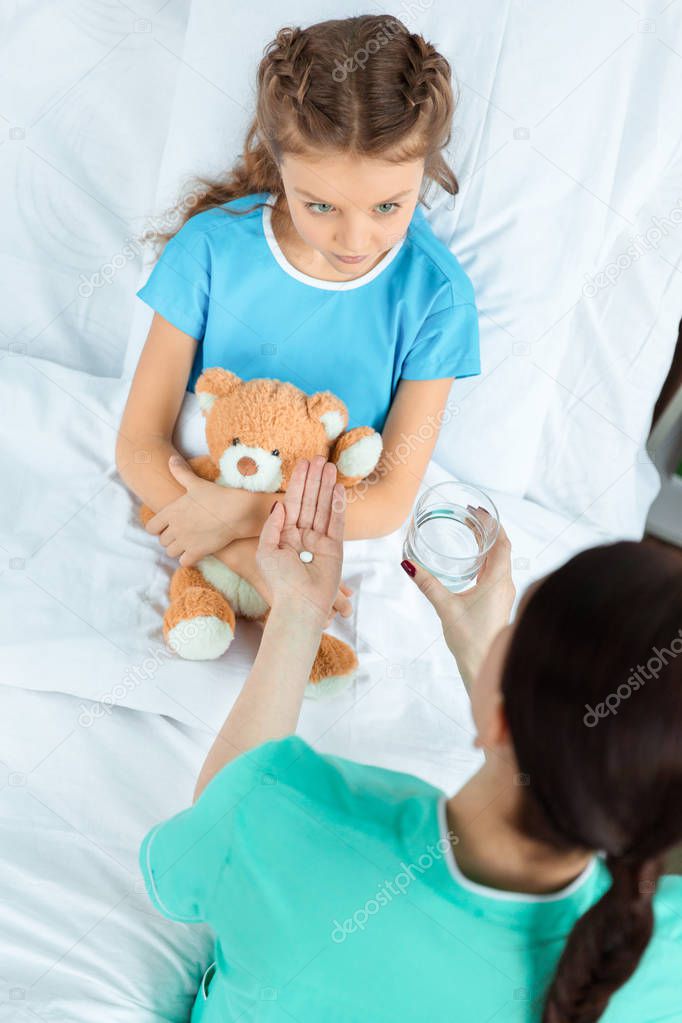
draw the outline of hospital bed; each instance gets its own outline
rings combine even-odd
[[[150,1023],[185,1020],[211,947],[208,933],[161,920],[145,897],[137,867],[138,842],[154,822],[189,804],[196,773],[253,660],[261,631],[242,621],[229,655],[215,663],[187,663],[168,656],[159,631],[172,564],[136,522],[136,506],[114,469],[115,432],[152,313],[134,296],[152,264],[135,239],[163,217],[193,173],[220,172],[237,154],[252,104],[256,61],[284,18],[281,5],[179,0],[145,2],[27,0],[0,13],[3,77],[0,159],[4,201],[0,256],[3,288],[0,395],[3,458],[0,731],[0,1019],[18,1023]],[[489,490],[512,541],[517,590],[587,546],[641,535],[660,480],[645,447],[653,409],[671,363],[682,306],[682,130],[678,115],[682,38],[681,6],[608,0],[551,5],[493,0],[355,5],[342,0],[291,0],[286,17],[294,24],[370,11],[396,15],[440,46],[456,71],[459,100],[450,154],[462,186],[456,201],[436,195],[427,216],[474,281],[480,313],[483,375],[455,382],[425,485],[454,477]],[[358,649],[361,670],[352,688],[328,701],[306,701],[299,731],[319,749],[406,771],[453,791],[478,767],[468,703],[430,606],[400,570],[401,530],[380,540],[347,542],[344,577],[356,591],[353,616],[331,628]],[[187,395],[176,439],[188,455],[202,445],[195,397]]]

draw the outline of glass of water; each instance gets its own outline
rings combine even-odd
[[[403,557],[420,565],[440,580],[446,588],[454,592],[466,589],[473,583],[498,535],[499,517],[496,506],[487,494],[474,486],[453,481],[446,481],[426,489],[416,502],[404,538]]]

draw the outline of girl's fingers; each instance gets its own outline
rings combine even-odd
[[[323,467],[320,487],[315,514],[312,526],[313,530],[326,536],[331,510],[332,496],[334,485],[336,481],[337,473],[336,464],[327,461]]]
[[[167,526],[167,521],[162,510],[150,518],[145,526],[145,530],[152,535],[160,535]]]
[[[345,597],[337,597],[333,605],[333,610],[339,613],[344,617],[349,617],[352,613],[352,606],[350,601]]]
[[[341,581],[339,585],[339,593],[334,604],[334,608],[345,617],[349,617],[352,613],[352,604],[349,598],[352,594],[353,590]]]
[[[315,456],[309,464],[301,501],[301,509],[299,513],[297,524],[300,530],[312,527],[316,509],[322,473],[326,461],[323,456]]]
[[[339,592],[336,597],[332,605],[332,611],[327,622],[327,626],[331,620],[337,613],[344,617],[349,617],[352,613],[352,605],[347,596]],[[342,590],[344,586],[340,585],[339,589]]]
[[[286,512],[285,526],[296,526],[300,514],[302,498],[309,464],[306,459],[299,459],[294,467],[283,501]]]
[[[176,454],[170,456],[168,464],[171,473],[178,482],[187,489],[196,481],[197,477],[190,465],[182,456]]]

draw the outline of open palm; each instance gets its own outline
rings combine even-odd
[[[345,513],[345,488],[336,482],[337,467],[322,456],[317,456],[310,462],[302,458],[296,463],[283,502],[278,502],[263,526],[256,555],[257,563],[272,595],[272,603],[302,601],[317,608],[326,620],[338,591],[342,568]],[[299,557],[301,550],[313,553],[313,561],[305,564]]]

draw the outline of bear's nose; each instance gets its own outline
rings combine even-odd
[[[252,457],[243,456],[237,463],[237,470],[244,476],[250,476],[254,474],[258,471],[258,466]]]

